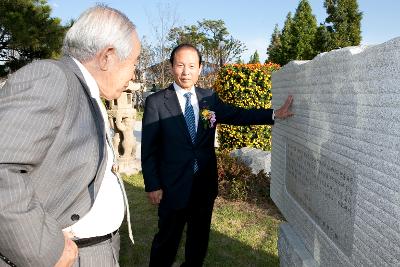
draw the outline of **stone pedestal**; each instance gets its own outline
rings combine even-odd
[[[132,157],[119,157],[118,159],[119,171],[120,173],[124,173],[128,175],[135,174],[141,171],[141,161]]]

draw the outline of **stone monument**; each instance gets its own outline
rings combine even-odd
[[[133,106],[132,97],[132,90],[137,87],[137,84],[131,83],[131,81],[127,91],[123,92],[119,98],[109,102],[109,107],[107,111],[109,117],[110,125],[114,132],[113,140],[112,141],[115,153],[117,157],[119,168],[119,172],[129,175],[137,173],[141,170],[141,165],[140,160],[136,159],[136,141],[133,132],[133,128],[136,115],[136,111]]]
[[[349,47],[321,54],[310,61],[295,61],[288,64],[272,75],[273,107],[280,107],[288,94],[293,94],[294,98],[293,109],[295,116],[287,120],[277,122],[272,131],[271,186],[271,196],[288,222],[281,225],[278,244],[281,266],[400,266],[400,62],[400,37],[379,45],[362,47]]]

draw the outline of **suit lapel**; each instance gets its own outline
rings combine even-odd
[[[102,116],[101,111],[95,99],[91,97],[90,90],[87,85],[82,73],[78,66],[72,58],[65,55],[61,60],[76,76],[80,82],[84,91],[84,92],[88,99],[93,109],[95,120],[96,129],[99,136],[99,140],[100,144],[99,145],[100,165],[97,172],[96,177],[97,177],[96,182],[98,182],[92,192],[91,186],[89,189],[92,199],[92,205],[96,196],[100,185],[102,181],[106,161],[104,160],[107,152],[105,148],[106,135],[105,130],[104,120]]]
[[[65,56],[60,60],[65,63],[69,68],[77,77],[80,81],[86,94],[91,100],[94,103],[93,101],[95,101],[91,96],[90,91],[87,85],[82,73],[77,65],[74,60],[70,57]]]
[[[64,57],[60,60],[62,61],[72,70],[79,80],[85,92],[85,93],[90,101],[93,108],[94,108],[95,114],[95,120],[96,124],[99,128],[101,136],[101,137],[105,138],[105,134],[104,129],[105,129],[104,122],[101,112],[101,111],[96,101],[91,95],[90,90],[87,85],[82,73],[81,72],[79,68],[73,60],[72,58],[68,57]]]
[[[165,101],[164,103],[167,109],[170,113],[174,121],[176,121],[179,126],[186,137],[188,142],[192,144],[191,138],[186,123],[185,119],[178,100],[173,84],[172,84],[166,89],[165,90]]]
[[[199,117],[197,130],[196,139],[196,143],[200,140],[203,134],[206,133],[206,130],[203,123],[201,114],[202,110],[202,109],[209,108],[206,106],[205,97],[202,92],[197,86],[195,89],[198,101],[199,107]]]
[[[105,134],[103,129],[105,129],[104,125],[104,121],[102,116],[101,111],[96,101],[91,95],[90,90],[87,85],[82,73],[81,72],[79,68],[73,60],[72,58],[68,57],[63,57],[62,60],[68,67],[72,70],[79,80],[83,88],[95,111],[96,124],[102,129],[101,132],[103,136],[103,138]]]

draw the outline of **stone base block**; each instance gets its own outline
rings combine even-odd
[[[129,158],[125,158],[121,157],[118,159],[119,171],[121,173],[125,173],[126,175],[130,175],[139,173],[141,170],[141,164],[140,160],[136,159],[132,158],[134,157]]]
[[[280,267],[315,267],[319,266],[312,256],[307,250],[304,245],[301,239],[294,231],[291,226],[287,223],[282,223],[280,226],[278,244],[278,250],[280,261]]]

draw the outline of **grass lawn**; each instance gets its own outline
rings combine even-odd
[[[243,202],[233,202],[218,198],[216,202],[213,215],[208,254],[206,258],[204,266],[247,266],[258,266],[262,267],[275,266],[279,266],[279,262],[277,248],[277,236],[279,223],[281,222],[275,208],[259,207]],[[133,247],[129,241],[126,224],[121,227],[121,240],[120,263],[121,267],[140,267],[148,266],[149,255],[152,239],[157,230],[157,208],[149,203],[144,190],[143,179],[141,175],[136,175],[124,178],[131,211],[133,232],[135,243]],[[177,257],[178,266],[183,260],[183,245],[182,245]]]

